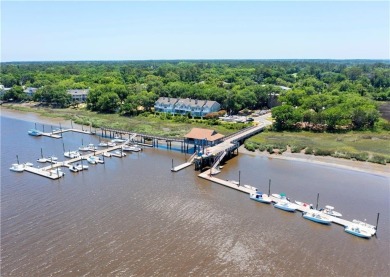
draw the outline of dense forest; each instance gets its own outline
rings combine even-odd
[[[317,60],[308,60],[222,61],[150,61],[114,62],[47,62],[25,63],[2,63],[0,76],[2,85],[13,88],[2,95],[4,100],[12,99],[16,101],[33,100],[57,107],[65,107],[77,104],[71,102],[70,95],[65,92],[69,89],[90,89],[87,101],[87,109],[104,113],[112,113],[117,112],[123,115],[132,115],[145,111],[151,111],[157,98],[162,96],[212,100],[218,101],[223,109],[232,114],[244,109],[250,110],[268,108],[271,98],[278,97],[279,106],[272,109],[276,130],[289,130],[304,129],[320,131],[357,130],[373,128],[379,119],[378,101],[390,101],[390,65],[388,61],[375,61],[353,60],[349,61]],[[32,99],[28,99],[22,87],[34,87],[38,88]]]

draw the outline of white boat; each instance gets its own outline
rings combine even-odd
[[[101,142],[97,145],[100,147],[107,147],[108,145],[109,144],[105,142]]]
[[[88,165],[84,165],[78,164],[74,167],[79,171],[86,170],[88,170],[89,166],[88,168]]]
[[[354,219],[353,218],[352,222],[361,228],[365,230],[372,235],[374,235],[376,232],[376,226],[369,224],[365,222]]]
[[[40,158],[36,160],[38,161],[36,162],[45,163],[48,161],[46,158]]]
[[[122,145],[122,150],[125,151],[127,151],[138,152],[142,150],[139,146],[135,145],[131,146],[124,145],[123,147]]]
[[[106,144],[110,147],[116,146],[116,143],[114,142],[109,142]]]
[[[13,165],[9,168],[11,171],[18,172],[23,172],[25,168],[25,165],[23,164],[11,164]]]
[[[79,171],[79,170],[76,166],[72,165],[68,167],[70,168],[68,169],[72,172],[76,172],[75,173]]]
[[[331,220],[325,216],[323,215],[318,211],[312,210],[314,211],[305,212],[303,213],[303,217],[306,219],[319,223],[324,224],[330,224],[331,222]]]
[[[60,177],[64,176],[66,174],[59,168],[55,169],[49,170],[50,175],[54,174],[55,175],[59,176]]]
[[[26,166],[31,167],[33,166],[33,163],[27,162],[23,164]]]
[[[258,189],[255,187],[248,185],[243,185],[244,187],[254,191],[256,192]]]
[[[290,200],[288,197],[287,198],[285,193],[280,193],[282,194],[271,194],[273,197],[279,200],[282,200],[290,202]],[[278,201],[273,201],[276,202]]]
[[[125,157],[126,155],[127,154],[120,151],[119,152],[118,150],[114,152],[114,154],[120,157]]]
[[[80,151],[85,151],[83,152],[89,151],[89,147],[87,146],[82,146],[77,149]]]
[[[48,162],[49,161],[56,161],[59,159],[55,156],[51,156],[46,158]]]
[[[92,144],[88,144],[88,146],[87,146],[89,150],[90,151],[94,151],[98,149],[95,145],[94,147],[94,144],[90,143]]]
[[[113,143],[122,143],[126,141],[126,139],[122,139],[118,137],[116,137],[110,141]]]
[[[313,205],[311,204],[306,203],[298,201],[294,201],[297,205],[312,209],[313,209]]]
[[[325,208],[320,210],[321,211],[326,214],[329,215],[337,217],[341,217],[342,215],[341,213],[334,211],[334,207],[332,206],[326,205]]]
[[[69,152],[64,152],[64,155],[65,157],[73,159],[74,158],[79,158],[81,156],[79,152],[77,151],[67,151]]]
[[[107,157],[111,157],[111,154],[109,152],[105,152],[104,151],[103,156]]]
[[[270,204],[272,202],[268,195],[266,194],[260,193],[262,192],[256,192],[258,193],[254,193],[250,194],[250,199],[263,203]]]
[[[92,156],[91,156],[86,159],[88,163],[92,164],[96,164],[97,163],[94,157]]]
[[[371,236],[371,234],[364,229],[359,227],[358,225],[354,224],[353,224],[346,227],[345,228],[345,232],[346,232],[353,235],[364,238],[370,238]]]
[[[281,200],[283,201],[280,201],[274,204],[274,207],[282,210],[291,212],[295,212],[296,209],[295,204],[294,204],[290,202],[285,200]]]

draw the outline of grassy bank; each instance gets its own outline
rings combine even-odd
[[[170,137],[182,137],[194,127],[213,129],[220,133],[225,135],[230,134],[248,126],[244,124],[226,123],[221,123],[212,120],[190,119],[184,116],[167,117],[164,115],[158,115],[146,113],[142,115],[131,117],[121,116],[117,114],[102,114],[82,109],[72,109],[74,108],[60,109],[38,108],[25,105],[15,104],[7,104],[3,107],[24,112],[30,112],[37,113],[42,116],[54,118],[62,118],[67,120],[71,120],[76,123],[86,125],[91,125],[97,128],[102,127],[155,135]]]
[[[280,153],[286,151],[288,145],[293,153],[303,152],[307,154],[312,154],[320,156],[331,156],[341,158],[373,162],[383,164],[390,163],[390,132],[384,132],[377,133],[371,132],[351,132],[343,134],[323,133],[297,132],[275,132],[267,131],[246,140],[246,149],[253,151],[258,150],[262,151],[266,150],[271,153],[275,152]]]

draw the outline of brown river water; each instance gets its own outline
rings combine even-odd
[[[241,171],[241,182],[255,186],[264,191],[268,192],[268,179],[272,180],[271,193],[285,192],[291,199],[315,204],[317,193],[320,193],[319,206],[332,205],[347,219],[359,219],[375,225],[378,211],[380,215],[377,238],[363,239],[348,234],[338,225],[325,226],[303,219],[299,212],[289,213],[276,209],[272,206],[251,201],[246,194],[200,179],[192,166],[178,173],[170,173],[171,159],[177,165],[185,160],[184,154],[171,150],[147,148],[142,152],[131,154],[124,158],[107,158],[104,165],[90,165],[88,171],[73,174],[65,168],[66,177],[53,181],[27,172],[15,173],[8,170],[18,154],[20,162],[36,162],[42,148],[45,156],[54,155],[63,160],[63,148],[76,150],[82,143],[98,143],[98,137],[67,132],[62,139],[27,136],[27,130],[34,127],[34,123],[3,117],[1,119],[1,276],[265,276],[387,276],[390,266],[389,178],[377,175],[326,166],[293,161],[271,159],[240,154],[227,162],[217,178],[238,180],[238,172]],[[50,125],[45,125],[46,130],[50,130]]]

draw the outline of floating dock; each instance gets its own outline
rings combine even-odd
[[[198,177],[208,180],[214,183],[218,184],[237,190],[248,194],[255,193],[257,192],[254,190],[239,184],[238,182],[234,182],[217,178],[210,174],[210,170],[208,170],[198,175]],[[353,222],[337,217],[332,216],[330,215],[326,215],[327,219],[328,217],[332,222],[342,226],[345,227],[355,224]],[[303,206],[292,203],[296,209],[296,210],[301,212],[305,212],[314,211],[307,207]],[[281,200],[271,195],[269,196],[273,202],[278,202]]]

